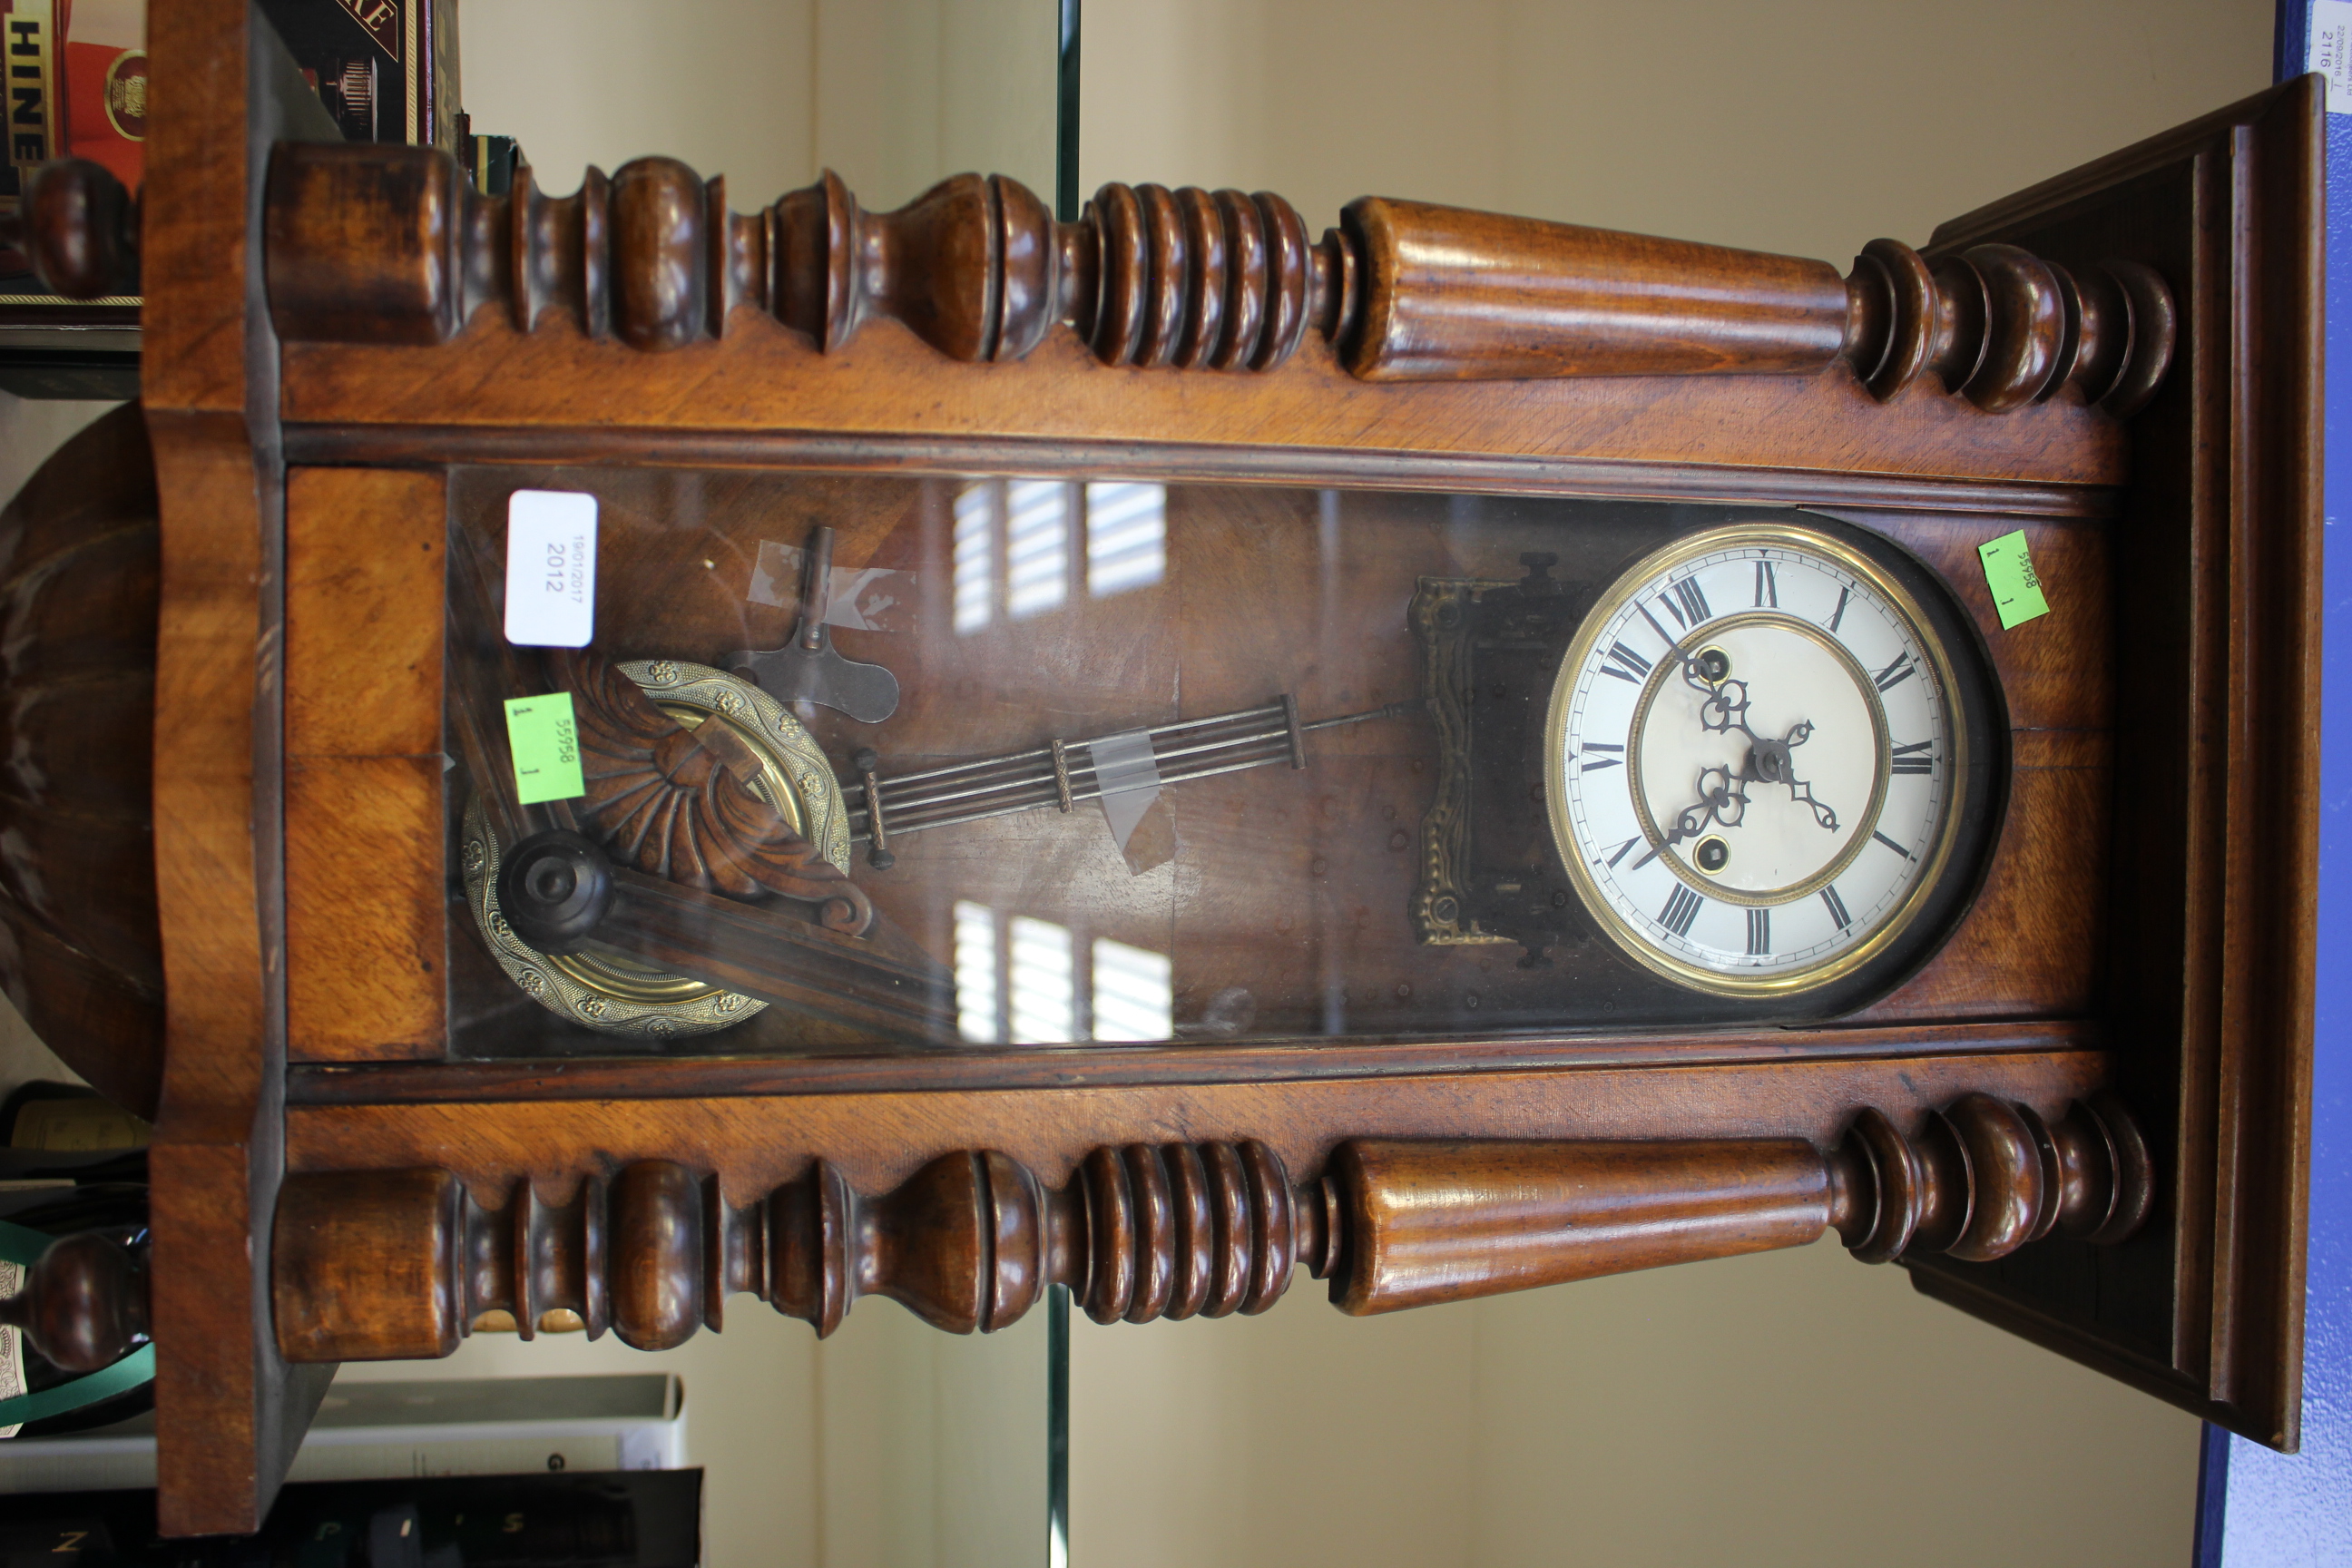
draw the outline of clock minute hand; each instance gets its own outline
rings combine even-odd
[[[1739,777],[1742,781],[1782,784],[1790,789],[1792,798],[1810,806],[1819,826],[1834,831],[1840,824],[1835,809],[1813,796],[1811,784],[1795,776],[1792,748],[1808,741],[1814,728],[1811,721],[1801,721],[1791,726],[1785,738],[1758,738],[1742,723],[1740,727],[1753,742]]]
[[[1811,784],[1795,776],[1791,749],[1807,742],[1815,727],[1808,721],[1799,721],[1783,738],[1759,737],[1746,720],[1749,700],[1745,681],[1709,678],[1700,657],[1683,653],[1681,662],[1685,683],[1705,697],[1699,721],[1707,731],[1727,734],[1736,731],[1750,742],[1738,773],[1722,766],[1702,769],[1696,783],[1700,800],[1677,813],[1674,825],[1634,866],[1636,869],[1670,847],[1700,835],[1711,826],[1737,828],[1742,821],[1748,796],[1737,785],[1747,783],[1780,784],[1811,809],[1820,826],[1833,831],[1840,821],[1834,809],[1812,795]]]
[[[1790,749],[1808,741],[1814,728],[1810,721],[1799,721],[1780,739],[1759,736],[1745,718],[1750,703],[1745,681],[1709,678],[1701,657],[1685,654],[1682,660],[1685,683],[1705,698],[1700,712],[1702,727],[1711,732],[1728,733],[1737,731],[1749,741],[1749,749],[1738,778],[1741,782],[1780,784],[1790,788],[1793,798],[1809,805],[1821,827],[1833,831],[1840,822],[1835,810],[1812,795],[1811,783],[1796,778]],[[1693,815],[1687,810],[1677,824],[1678,832],[1664,840],[1668,845],[1685,836],[1678,830]],[[1726,826],[1737,826],[1738,817],[1716,818]],[[1703,816],[1692,834],[1706,825]],[[1705,774],[1700,788],[1706,795]]]

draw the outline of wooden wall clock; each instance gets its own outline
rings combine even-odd
[[[163,1053],[152,1266],[59,1258],[38,1294],[94,1358],[152,1326],[167,1529],[239,1530],[260,1515],[334,1362],[446,1353],[483,1313],[570,1313],[646,1349],[677,1343],[748,1291],[826,1331],[873,1292],[956,1331],[1001,1328],[1063,1282],[1100,1321],[1263,1310],[1304,1267],[1357,1313],[1840,1236],[1937,1296],[2273,1446],[2296,1438],[2317,683],[2318,89],[2299,81],[1944,226],[1924,250],[1876,241],[1844,276],[1826,264],[1368,198],[1318,239],[1278,196],[1109,185],[1070,224],[1012,181],[965,176],[877,216],[831,176],[755,214],[668,160],[486,199],[433,152],[329,144],[265,28],[234,0],[158,7],[159,112],[134,244],[148,310],[144,411],[162,502],[153,821]],[[593,637],[562,652],[508,636],[507,527],[531,492],[595,499]],[[100,179],[51,171],[33,237],[59,284],[109,285],[135,237]],[[536,799],[506,708],[560,700],[575,720],[582,784]],[[79,1014],[139,1033],[130,992],[30,963],[22,984],[53,1039]],[[2021,531],[2051,612],[2004,627],[1978,550]],[[118,1320],[58,1307],[78,1281]]]

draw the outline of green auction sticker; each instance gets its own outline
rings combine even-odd
[[[2048,613],[2050,607],[2032,562],[2025,532],[2020,529],[1979,546],[1979,552],[2003,630],[2009,629]]]
[[[585,794],[571,694],[560,691],[546,696],[508,699],[504,705],[520,804],[528,805],[578,798]]]

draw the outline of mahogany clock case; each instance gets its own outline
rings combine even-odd
[[[1975,571],[1974,546],[2009,525],[1966,513],[1890,520],[1896,539],[1812,512],[1601,500],[1051,479],[465,468],[452,478],[448,789],[450,1048],[457,1056],[862,1051],[957,1043],[1417,1037],[1726,1027],[1820,1021],[1876,1000],[1929,961],[1962,920],[1990,863],[2007,805],[2006,710],[1981,631],[1945,574]],[[1570,634],[1621,572],[1664,544],[1738,521],[1790,523],[1855,551],[1904,585],[1957,676],[1949,699],[1966,759],[1957,843],[1899,940],[1852,975],[1788,997],[1714,996],[1644,969],[1602,936],[1563,871],[1545,810],[1546,714]],[[827,631],[842,657],[890,668],[901,693],[896,711],[872,724],[821,703],[794,704],[819,767],[840,779],[838,805],[803,783],[805,837],[839,814],[857,835],[844,866],[880,917],[932,959],[960,1027],[931,1037],[810,1005],[641,1002],[604,952],[530,963],[485,910],[496,878],[480,773],[511,767],[494,703],[547,689],[548,660],[503,644],[507,511],[517,489],[584,490],[600,503],[595,657],[634,670],[726,667],[733,654],[792,642],[808,539],[831,527],[833,574],[860,595]],[[618,859],[680,878],[703,874],[689,830],[693,789],[646,761],[624,810],[598,810],[613,760],[583,719],[590,798],[521,809],[517,832],[580,826]],[[1455,661],[1414,608],[1432,585],[1508,584],[1537,580],[1544,631],[1472,636]],[[1159,787],[1138,819],[1113,825],[1086,794],[1095,773],[1082,741],[1188,723],[1157,737]],[[2059,546],[2052,623],[1995,637],[2050,645],[2101,623],[2100,594]],[[895,827],[874,857],[856,754],[869,749],[890,823],[923,823],[922,779],[981,757],[1029,757],[1020,768],[950,773],[923,832]],[[1431,879],[1442,871],[1470,903],[1534,907],[1537,923],[1454,921],[1430,941]],[[1118,994],[1090,995],[1097,973],[1106,987],[1164,986],[1159,1020]],[[1069,1004],[1029,974],[1040,953],[1070,966]],[[1071,812],[1050,786],[1056,740],[1080,791]],[[2032,1009],[2030,980],[1988,1000]],[[1009,801],[1008,815],[957,822]]]
[[[1133,1321],[1181,1305],[1270,1301],[1296,1260],[1391,1306],[1840,1235],[1943,1299],[2269,1444],[2296,1441],[2315,833],[2320,84],[2295,82],[1944,226],[1924,251],[1876,241],[1847,276],[1821,264],[1367,198],[1318,244],[1279,197],[1111,186],[1072,225],[1008,181],[962,177],[898,214],[866,214],[832,177],[750,216],[682,164],[645,159],[569,196],[476,197],[431,150],[337,146],[268,26],[239,0],[180,0],[152,15],[158,110],[137,236],[68,200],[37,239],[100,285],[135,250],[146,307],[142,398],[162,503],[152,821],[166,1031],[152,1267],[162,1528],[181,1534],[254,1527],[339,1356],[444,1354],[483,1310],[576,1302],[644,1344],[675,1343],[749,1289],[823,1327],[876,1290],[957,1326],[988,1326],[1056,1279]],[[1909,551],[1979,634],[2009,794],[1974,898],[1916,973],[1851,1013],[1792,1026],[1530,1024],[1540,989],[1601,947],[1555,942],[1550,971],[1423,947],[1412,916],[1434,737],[1404,619],[1423,576],[1513,580],[1548,553],[1591,584],[1635,552],[1640,502],[1811,509]],[[755,541],[823,549],[954,586],[954,528],[1019,486],[1065,501],[1062,603],[1013,617],[1010,554],[990,626],[839,634],[839,647],[904,681],[903,741],[810,714],[816,752],[868,793],[906,758],[992,756],[1167,716],[1268,715],[1269,765],[1163,784],[1118,846],[1091,801],[952,827],[868,837],[862,862],[796,838],[754,738],[651,667],[783,647],[788,611],[743,604]],[[587,842],[547,840],[509,863],[531,898],[562,902],[562,855],[609,870],[590,936],[663,972],[771,1002],[750,1024],[637,1052],[485,1018],[535,1007],[486,956],[465,887],[467,804],[500,791],[490,704],[560,683],[639,786],[678,784],[739,833],[695,887]],[[490,639],[482,546],[516,489],[593,489],[616,522],[603,651],[514,661]],[[940,911],[1003,942],[1056,931],[1072,995],[1056,1046],[966,1040],[959,942]],[[1162,580],[1097,595],[1069,510],[1088,484],[1164,485]],[[1097,1041],[1075,1022],[1099,952],[1167,961],[1169,1040]],[[1974,551],[2023,527],[2053,613],[2000,631]],[[1170,1173],[1218,1173],[1223,1232],[1162,1226]],[[1170,214],[1259,236],[1258,249],[1181,247]],[[1563,543],[1626,530],[1608,561]]]

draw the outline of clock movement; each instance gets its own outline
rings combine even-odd
[[[2006,806],[2006,723],[1979,633],[1935,574],[1887,540],[1820,516],[1685,521],[1664,542],[1601,582],[1562,581],[1557,552],[1529,553],[1521,580],[1423,579],[1411,613],[1425,650],[1425,685],[1444,745],[1414,921],[1431,942],[1521,942],[1527,966],[1550,965],[1552,948],[1605,935],[1625,957],[1679,986],[1766,1005],[1833,1012],[1885,990],[1930,954],[1973,897]]]

